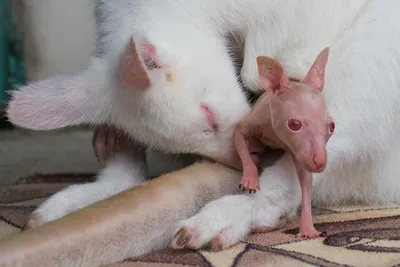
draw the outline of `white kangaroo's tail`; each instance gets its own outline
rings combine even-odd
[[[126,191],[42,226],[15,235],[0,242],[0,266],[25,266],[36,267],[79,266],[98,266],[118,262],[130,257],[138,256],[159,249],[169,246],[176,222],[194,215],[207,203],[224,195],[237,192],[241,173],[218,164],[206,163],[197,163],[185,169],[162,176],[145,184]]]

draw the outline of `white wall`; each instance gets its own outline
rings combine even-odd
[[[27,78],[30,80],[36,80],[44,78],[55,73],[62,73],[75,71],[87,63],[94,48],[94,20],[92,0],[18,0],[17,8],[19,28],[21,28],[25,37],[25,54]]]

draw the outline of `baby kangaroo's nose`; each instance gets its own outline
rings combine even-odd
[[[313,157],[312,159],[316,167],[316,171],[318,172],[322,172],[325,168],[326,164],[326,156],[324,155],[313,155]]]

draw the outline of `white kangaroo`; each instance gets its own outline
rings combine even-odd
[[[37,130],[47,130],[84,123],[113,125],[122,130],[136,142],[133,146],[125,146],[98,176],[98,181],[91,184],[72,186],[50,198],[35,211],[30,222],[34,225],[41,225],[143,182],[147,174],[144,153],[145,148],[155,148],[171,153],[195,153],[235,167],[239,165],[232,138],[236,123],[251,111],[240,86],[230,54],[234,50],[226,36],[234,34],[241,41],[244,60],[240,75],[245,87],[257,94],[263,91],[258,79],[256,57],[260,55],[274,57],[284,66],[288,76],[299,79],[305,75],[320,50],[324,47],[330,46],[330,59],[326,69],[325,95],[327,107],[336,123],[335,134],[328,143],[328,165],[323,173],[315,175],[314,194],[313,198],[316,204],[335,204],[351,201],[367,203],[400,203],[400,166],[397,161],[400,155],[400,60],[400,18],[398,14],[400,2],[396,0],[304,0],[300,1],[228,0],[159,1],[153,0],[99,0],[98,4],[99,16],[99,52],[85,70],[76,74],[56,76],[24,86],[14,93],[8,109],[8,116],[15,125]],[[261,191],[254,195],[228,195],[209,203],[196,215],[177,223],[172,245],[178,248],[184,247],[199,248],[217,237],[221,249],[234,244],[249,233],[252,227],[275,227],[286,218],[292,217],[300,203],[300,189],[290,157],[284,156],[271,166],[264,168],[260,178]],[[156,235],[143,241],[160,239],[159,244],[167,245],[173,232],[169,235]],[[192,206],[182,203],[173,208],[191,210]],[[149,252],[151,244],[145,250],[137,249],[136,254]],[[211,165],[204,165],[208,172]]]

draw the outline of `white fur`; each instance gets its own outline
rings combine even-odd
[[[59,218],[84,207],[117,194],[122,191],[145,182],[148,176],[144,151],[136,151],[132,148],[131,153],[120,153],[116,155],[115,161],[110,161],[107,167],[101,171],[97,178],[97,182],[80,185],[73,185],[57,193],[48,199],[43,203],[33,212],[32,217],[36,222],[37,226]]]
[[[290,155],[286,154],[273,165],[265,170],[260,174],[260,191],[253,195],[235,195],[227,196],[211,202],[204,207],[199,213],[188,219],[177,223],[175,233],[184,227],[195,233],[188,244],[193,248],[201,248],[216,236],[220,234],[227,237],[221,240],[225,249],[247,236],[253,228],[260,227],[275,227],[282,224],[287,219],[292,219],[296,214],[297,208],[300,202],[301,196],[300,186],[295,171],[293,162]],[[228,229],[229,235],[225,233]]]
[[[22,88],[22,94],[16,93],[9,109],[10,120],[19,125],[39,129],[49,129],[77,123],[113,123],[128,132],[135,140],[163,151],[180,153],[189,152],[211,157],[224,162],[230,162],[234,151],[232,135],[235,124],[250,111],[236,79],[235,68],[229,57],[230,49],[223,36],[233,34],[244,41],[244,65],[241,72],[244,84],[256,93],[260,91],[255,61],[257,55],[273,56],[280,61],[290,76],[301,78],[307,71],[320,50],[325,46],[330,46],[330,59],[327,67],[324,93],[329,111],[338,126],[328,144],[328,166],[322,174],[315,175],[314,199],[316,204],[333,204],[352,201],[367,203],[400,203],[400,183],[397,178],[400,174],[400,165],[396,162],[400,155],[400,125],[398,121],[400,114],[400,67],[399,63],[400,49],[400,18],[397,13],[400,8],[400,2],[396,0],[305,0],[286,2],[275,0],[216,0],[210,1],[102,0],[106,21],[99,26],[106,35],[99,39],[103,53],[95,58],[87,73],[94,73],[98,65],[102,71],[95,76],[83,74],[83,82],[76,80],[81,74],[65,78],[58,89],[51,79]],[[277,225],[281,217],[291,216],[299,204],[299,191],[294,172],[288,166],[288,159],[284,157],[262,173],[261,182],[262,190],[253,196],[229,196],[211,203],[197,215],[177,224],[199,229],[199,246],[207,242],[212,236],[228,227],[231,238],[228,243],[233,244],[246,234],[253,224]],[[177,76],[176,83],[169,83],[165,78],[166,69],[147,71],[153,86],[145,92],[122,89],[117,82],[115,72],[119,57],[132,35],[138,45],[146,39],[156,47],[158,58]],[[36,113],[43,102],[35,101],[43,87],[70,91],[79,96],[72,100],[64,93],[47,96],[47,106],[61,104],[66,100],[78,109],[74,114],[56,110],[61,113],[55,120],[50,117],[39,126],[34,124],[33,116],[44,116],[48,114],[42,109]],[[216,133],[210,132],[199,105],[202,101],[210,104],[218,115],[221,129]],[[90,107],[101,106],[100,111],[88,110],[78,102]],[[226,213],[226,219],[216,220],[211,218]],[[38,89],[27,94],[32,87]],[[35,114],[25,115],[29,110]],[[24,115],[17,112],[24,109]],[[240,202],[239,209],[234,205]]]
[[[331,57],[328,64],[325,87],[324,91],[328,107],[333,118],[338,122],[335,133],[328,144],[328,167],[322,174],[315,174],[314,200],[315,204],[338,204],[346,202],[358,202],[370,204],[400,202],[400,196],[398,192],[400,185],[396,177],[400,176],[400,169],[396,163],[400,146],[398,138],[399,126],[395,118],[399,116],[400,93],[398,89],[400,81],[396,74],[399,70],[399,63],[395,61],[399,56],[400,50],[392,45],[400,40],[400,36],[392,34],[392,26],[398,30],[397,21],[392,9],[399,6],[399,2],[391,1],[383,3],[379,1],[370,1],[361,17],[328,45],[331,47]],[[248,200],[243,196],[242,201],[245,201],[256,210],[241,231],[249,232],[252,225],[260,223],[264,226],[275,227],[279,221],[279,217],[292,213],[299,204],[297,197],[292,199],[295,188],[291,188],[289,181],[295,183],[293,172],[289,172],[289,160],[284,158],[261,174],[261,191]],[[192,218],[178,223],[178,228],[182,225],[192,228],[213,229],[213,234],[223,230],[226,225],[218,227],[211,225],[214,214],[226,211],[231,206],[224,201],[218,200],[207,204],[214,207],[211,213],[204,211],[196,215],[203,219],[197,224],[191,224]],[[237,220],[243,216],[242,212],[249,208],[242,205],[242,209],[231,209],[237,216],[226,224],[235,225]],[[196,237],[206,242],[211,240],[200,235]],[[237,197],[231,197],[233,203],[238,201]],[[328,22],[329,15],[324,21],[321,17],[321,22]],[[327,31],[322,26],[320,31]],[[305,55],[299,50],[298,55]],[[277,205],[281,210],[277,212]],[[257,201],[262,198],[266,201]],[[235,241],[239,241],[239,235]],[[288,67],[294,65],[289,63]]]

